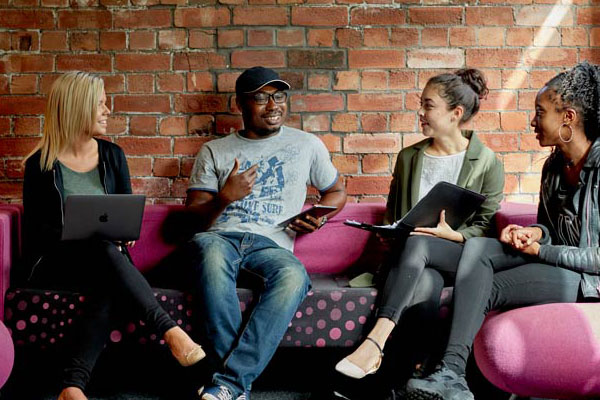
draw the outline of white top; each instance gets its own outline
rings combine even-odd
[[[442,181],[454,184],[457,183],[461,168],[466,154],[466,150],[455,154],[444,156],[435,156],[424,153],[423,164],[420,182],[419,195],[419,200],[423,198],[431,189],[436,184]]]

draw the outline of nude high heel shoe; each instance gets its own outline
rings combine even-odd
[[[200,361],[205,358],[206,354],[200,345],[196,345],[196,347],[187,353],[181,358],[177,359],[181,366],[186,367],[192,366]]]
[[[374,344],[377,348],[379,352],[379,358],[377,363],[369,370],[365,371],[361,368],[346,358],[342,359],[335,367],[336,371],[346,376],[356,379],[361,379],[368,375],[376,373],[381,366],[382,360],[384,354],[382,349],[380,345],[373,339],[367,336],[366,339]]]

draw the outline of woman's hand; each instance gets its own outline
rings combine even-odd
[[[457,242],[464,242],[464,237],[460,233],[454,230],[446,223],[445,218],[445,210],[441,210],[440,217],[438,224],[435,228],[416,227],[409,235],[420,235],[433,236]]]
[[[530,255],[535,256],[539,256],[540,248],[540,244],[536,241],[529,245],[520,249],[519,250],[524,253]]]
[[[518,250],[520,250],[537,242],[542,238],[543,233],[541,229],[537,227],[524,227],[514,224],[510,224],[502,230],[499,240],[504,243],[509,245]]]
[[[542,238],[543,233],[541,229],[537,227],[524,227],[514,224],[510,224],[503,229],[499,239],[501,242],[509,245],[515,249],[529,255],[538,256],[540,248],[539,240]]]

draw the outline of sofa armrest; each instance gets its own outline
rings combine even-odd
[[[12,213],[8,210],[0,209],[0,320],[4,320],[4,305],[6,292],[8,289],[10,282],[10,270],[12,266],[13,253],[12,238]]]

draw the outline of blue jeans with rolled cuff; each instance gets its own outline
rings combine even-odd
[[[195,235],[189,242],[192,260],[194,296],[200,315],[200,328],[210,344],[219,362],[219,367],[212,377],[212,384],[228,386],[235,398],[251,390],[251,384],[265,368],[274,354],[296,311],[310,288],[310,281],[304,266],[290,251],[279,246],[272,240],[258,234],[231,232],[203,232]],[[247,321],[244,325],[239,301],[236,291],[236,282],[241,269],[246,270],[262,279],[263,287]]]

